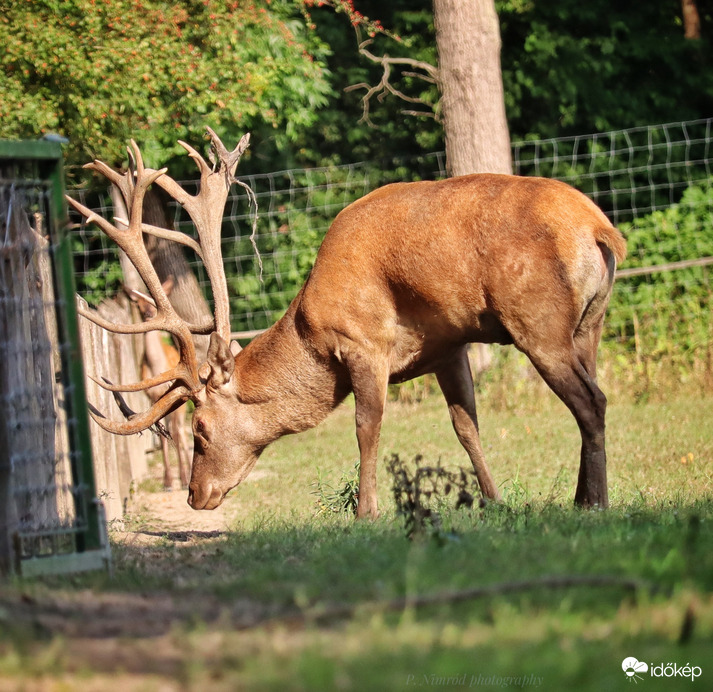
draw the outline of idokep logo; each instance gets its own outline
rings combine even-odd
[[[644,662],[639,661],[633,657],[626,657],[622,663],[622,668],[627,677],[629,682],[643,680],[643,674],[648,672],[651,677],[660,678],[680,677],[694,680],[702,675],[702,668],[699,666],[692,666],[688,663],[684,666],[680,666],[676,663],[658,664],[651,663],[650,665]]]
[[[645,662],[641,662],[633,657],[626,657],[622,663],[622,668],[628,678],[629,682],[633,681],[638,684],[638,680],[643,680],[642,673],[648,672],[648,666]]]

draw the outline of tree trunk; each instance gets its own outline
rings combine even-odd
[[[439,63],[438,70],[446,148],[446,162],[449,175],[454,176],[485,172],[508,174],[512,173],[512,161],[509,131],[506,118],[500,59],[501,42],[498,18],[493,0],[434,0],[433,5]],[[472,364],[476,374],[487,370],[493,362],[492,348],[483,344],[476,344],[470,349]]]
[[[441,93],[446,146],[446,161],[449,174],[454,176],[481,172],[512,173],[512,163],[509,133],[506,119],[500,60],[501,43],[498,19],[493,0],[433,0],[439,67],[439,86]]]
[[[682,4],[682,13],[684,28],[684,37],[687,39],[696,40],[701,38],[701,25],[699,13],[697,7],[696,0],[681,0]]]

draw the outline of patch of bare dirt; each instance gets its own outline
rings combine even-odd
[[[186,489],[180,490],[152,492],[140,492],[134,497],[127,524],[127,530],[119,530],[120,526],[114,527],[113,538],[121,542],[151,542],[153,538],[175,535],[180,540],[180,534],[196,537],[215,537],[230,529],[239,513],[240,507],[239,494],[231,493],[218,508],[208,511],[196,511],[187,504],[188,493]],[[254,470],[243,483],[251,483],[269,475],[269,471]],[[134,530],[134,525],[140,525],[140,529]]]

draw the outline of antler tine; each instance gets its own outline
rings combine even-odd
[[[191,158],[195,161],[201,175],[201,180],[203,176],[211,173],[211,169],[201,154],[193,147],[189,144],[181,140],[178,140],[178,144],[186,150],[190,158]]]
[[[206,127],[211,139],[211,148],[217,156],[216,166],[219,168],[221,164],[225,167],[225,174],[232,178],[242,155],[249,146],[250,138],[250,133],[245,133],[233,151],[229,152],[215,132],[210,127]]]
[[[249,145],[249,134],[244,135],[234,150],[229,152],[218,136],[211,128],[207,128],[211,141],[211,149],[219,156],[215,169],[211,169],[202,155],[190,145],[179,140],[179,143],[196,163],[201,177],[200,191],[195,195],[188,194],[168,175],[161,176],[156,181],[164,190],[182,204],[194,223],[202,252],[202,257],[211,285],[215,309],[215,330],[227,342],[230,338],[230,317],[227,284],[222,259],[221,246],[221,232],[223,215],[228,194],[239,159]]]
[[[95,160],[95,161],[85,164],[83,168],[97,171],[121,189],[123,194],[127,181],[127,174],[121,174],[99,160]]]
[[[132,415],[127,421],[113,421],[102,416],[90,409],[90,413],[93,419],[106,431],[114,434],[127,435],[138,433],[148,428],[173,410],[192,396],[191,390],[184,386],[178,386],[166,392],[153,406],[146,411]]]
[[[178,365],[163,373],[140,381],[135,383],[114,385],[105,380],[101,381],[97,378],[90,375],[89,377],[99,386],[108,391],[115,392],[133,392],[144,391],[163,384],[177,380],[185,380],[189,375],[180,363]]]
[[[167,326],[164,316],[157,316],[141,322],[127,324],[115,323],[102,317],[94,310],[78,307],[78,313],[104,329],[111,332],[121,334],[141,334],[152,331],[166,330]],[[191,334],[205,335],[209,334],[213,331],[214,325],[212,321],[195,324],[197,323],[184,322],[185,326]],[[156,306],[155,300],[151,299],[152,305]]]

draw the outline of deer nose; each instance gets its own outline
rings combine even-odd
[[[199,510],[204,508],[211,496],[212,484],[208,483],[206,486],[202,486],[192,481],[189,485],[188,503],[194,510]]]
[[[221,490],[210,483],[203,485],[193,482],[191,482],[189,486],[188,504],[195,510],[212,510],[219,506],[222,502],[224,496]]]

